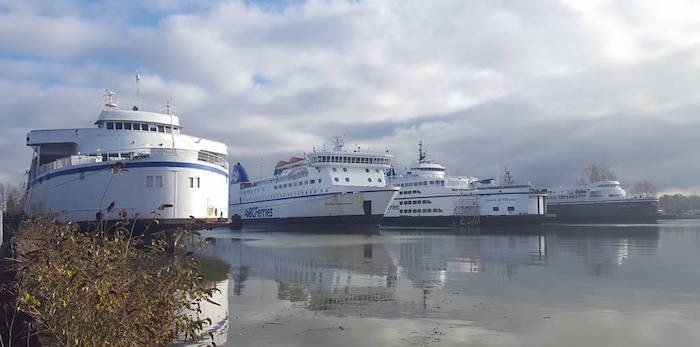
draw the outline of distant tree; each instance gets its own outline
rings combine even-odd
[[[631,195],[646,197],[652,197],[656,195],[657,191],[656,187],[651,183],[647,181],[640,182],[636,182],[632,187],[630,191]]]
[[[18,216],[23,214],[23,209],[25,197],[25,185],[16,185],[4,184],[0,183],[0,199],[5,198],[6,208],[5,213],[10,216]]]
[[[687,196],[680,194],[673,195],[665,195],[661,196],[658,205],[659,209],[663,210],[665,214],[674,215],[682,215],[695,214],[695,211],[700,211],[700,196],[692,195]]]
[[[608,166],[604,164],[599,164],[593,163],[588,166],[584,171],[584,176],[579,179],[579,184],[585,185],[590,184],[601,181],[610,180],[617,180],[617,175],[615,171]]]

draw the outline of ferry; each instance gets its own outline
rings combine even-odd
[[[287,161],[278,161],[271,177],[254,180],[250,179],[244,167],[240,163],[234,164],[231,177],[229,209],[233,219],[240,218],[243,225],[247,224],[296,226],[309,224],[328,225],[373,225],[378,226],[390,203],[398,193],[399,189],[389,186],[386,181],[385,172],[390,166],[393,156],[387,153],[373,153],[359,150],[345,151],[343,139],[337,138],[332,149],[315,151],[302,157],[293,157]]]
[[[550,190],[547,206],[549,212],[556,215],[555,221],[572,222],[656,222],[658,215],[658,198],[647,196],[629,196],[619,181],[606,180],[597,182],[587,185],[583,185],[571,188],[562,188]]]
[[[28,174],[25,211],[28,216],[55,215],[59,220],[86,223],[97,221],[111,222],[121,218],[120,214],[126,214],[127,218],[152,225],[167,226],[190,225],[192,219],[217,223],[227,220],[228,210],[228,173],[227,146],[223,143],[183,134],[179,119],[168,105],[163,113],[141,111],[135,106],[130,110],[118,109],[115,92],[107,90],[105,96],[105,107],[91,128],[32,130],[27,135],[26,144],[34,150]]]
[[[397,175],[392,168],[388,173],[388,178],[391,184],[401,189],[399,195],[391,204],[382,222],[382,226],[450,227],[464,225],[497,226],[510,226],[533,225],[542,223],[546,217],[546,192],[529,184],[515,185],[507,172],[504,184],[495,184],[493,179],[479,179],[475,177],[465,177],[447,176],[445,166],[428,161],[420,143],[418,164],[412,167],[403,175]]]

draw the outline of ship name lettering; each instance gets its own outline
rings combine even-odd
[[[244,210],[244,216],[247,218],[269,218],[273,217],[273,209],[271,208],[265,208],[251,207]]]

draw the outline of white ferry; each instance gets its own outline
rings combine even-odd
[[[288,161],[281,161],[277,163],[272,177],[256,180],[250,180],[244,167],[238,163],[233,167],[230,191],[230,202],[229,209],[233,218],[240,217],[243,224],[280,224],[284,225],[317,224],[349,225],[354,224],[378,225],[393,198],[398,194],[398,188],[388,186],[384,173],[390,166],[393,156],[387,153],[372,153],[355,150],[351,152],[343,150],[343,139],[336,139],[333,150],[314,151],[302,157],[293,157]]]
[[[638,197],[629,196],[619,181],[608,180],[571,188],[562,188],[550,190],[548,204],[549,212],[556,215],[556,221],[579,222],[655,222],[658,216],[657,212],[658,198],[646,196]]]
[[[454,177],[446,176],[446,168],[439,164],[428,161],[420,143],[418,164],[410,169],[405,175],[396,175],[392,168],[387,176],[391,184],[401,188],[400,195],[391,204],[382,222],[382,226],[428,226],[439,227],[465,225],[514,225],[512,226],[539,224],[544,221],[546,214],[546,192],[529,185],[515,185],[509,180],[503,184],[494,184],[492,179],[483,180],[473,177]]]
[[[164,113],[144,112],[135,107],[131,110],[118,109],[115,93],[107,89],[105,97],[105,109],[99,115],[93,128],[34,130],[28,133],[26,141],[34,150],[28,177],[25,213],[30,216],[56,214],[60,220],[77,222],[108,221],[118,220],[120,211],[125,211],[130,219],[136,219],[150,224],[156,217],[160,226],[189,224],[192,217],[213,222],[224,220],[228,214],[228,197],[226,191],[228,180],[227,148],[225,144],[182,134],[179,118],[168,107]]]

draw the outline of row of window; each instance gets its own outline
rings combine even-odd
[[[390,158],[365,157],[345,156],[319,156],[312,159],[312,162],[347,163],[370,164],[390,165]]]
[[[436,180],[434,181],[424,181],[416,182],[402,183],[398,185],[401,187],[422,186],[425,185],[433,185],[444,186],[444,180]]]
[[[373,181],[373,179],[371,177],[367,179],[369,183],[372,183]],[[347,177],[344,178],[345,182],[350,182],[350,179]],[[338,177],[334,177],[334,181],[337,182],[339,182],[339,178]],[[381,178],[377,178],[377,182],[382,182],[382,180]]]
[[[171,133],[174,129],[177,134],[180,128],[170,126],[153,124],[143,123],[121,122],[105,122],[106,129],[113,130],[129,130],[146,131],[166,133]]]
[[[399,212],[403,214],[410,213],[441,213],[444,211],[441,209],[437,208],[434,208],[430,209],[407,209],[399,210]]]
[[[299,186],[312,184],[316,184],[317,181],[320,184],[322,180],[320,178],[317,180],[313,179],[309,180],[295,182],[291,182],[279,185],[275,185],[273,189],[282,189],[286,188]]]
[[[507,210],[510,212],[512,212],[516,209],[512,206],[508,206],[510,207],[507,207]],[[494,206],[492,210],[495,212],[498,212],[499,211],[499,207],[498,206]]]
[[[400,195],[411,194],[421,194],[421,191],[419,190],[410,190],[405,191],[401,190],[399,193]]]
[[[246,202],[265,200],[277,199],[281,198],[302,196],[311,195],[313,194],[324,193],[323,188],[318,190],[309,190],[292,192],[270,195],[263,195],[247,197],[241,198],[241,202],[245,203]],[[326,194],[328,191],[328,189],[325,189]]]
[[[146,176],[146,187],[151,188],[155,187],[156,188],[162,188],[163,186],[163,176],[152,176],[148,175],[150,176]]]
[[[347,167],[343,167],[342,170],[343,172],[347,172],[348,171]],[[333,172],[337,172],[338,169],[335,167],[333,167],[332,170]],[[370,172],[370,170],[369,168],[365,168],[365,172],[368,173]],[[379,169],[375,169],[375,172],[378,173],[381,171]]]
[[[163,176],[155,176],[148,175],[146,178],[146,188],[163,188]],[[200,188],[201,184],[200,177],[188,177],[189,188]]]
[[[429,204],[433,203],[429,200],[409,200],[405,201],[400,201],[399,204],[400,205],[420,204]]]

